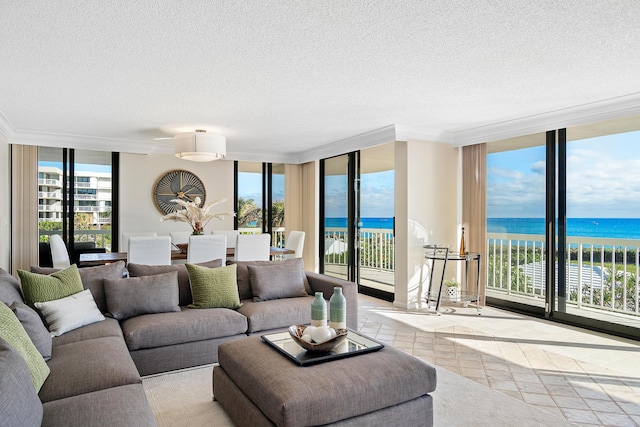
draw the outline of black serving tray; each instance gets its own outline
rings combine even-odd
[[[384,345],[372,339],[362,335],[349,329],[346,339],[339,345],[330,352],[321,353],[308,351],[301,347],[293,340],[288,332],[277,333],[262,335],[261,338],[268,344],[297,364],[301,366],[307,366],[354,356],[380,350]]]

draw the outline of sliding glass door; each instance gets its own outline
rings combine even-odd
[[[609,329],[625,335],[640,335],[639,273],[640,269],[640,202],[637,194],[640,183],[640,116],[566,129],[566,147],[559,149],[558,221],[559,249],[564,248],[564,253],[558,253],[558,258],[565,261],[563,280],[558,279],[558,299],[553,316],[560,319],[585,324],[598,329]],[[562,231],[566,231],[565,242],[561,241]]]
[[[321,179],[321,231],[320,235],[324,237],[321,243],[321,272],[358,283],[360,292],[391,300],[394,294],[395,256],[395,191],[394,144],[390,143],[322,160],[320,165]]]
[[[284,247],[286,242],[285,227],[285,165],[280,163],[236,162],[236,215],[237,229],[242,233],[252,234],[261,233],[271,233],[273,246]]]
[[[640,338],[640,213],[637,190],[640,185],[640,175],[636,172],[640,163],[640,116],[635,116],[538,134],[488,144],[487,167],[487,249],[487,302],[618,335]]]
[[[43,147],[38,148],[38,205],[40,253],[40,265],[50,265],[50,254],[48,250],[49,235],[60,234],[67,245],[72,262],[77,262],[77,258],[81,252],[110,251],[115,242],[117,222],[117,202],[117,173],[118,153]]]
[[[500,144],[488,144],[487,157],[487,219],[488,255],[487,270],[487,300],[498,299],[504,305],[523,306],[520,308],[542,315],[546,301],[546,267],[545,263],[546,241],[546,223],[545,219],[546,193],[546,135],[542,133],[504,141]]]
[[[359,153],[355,152],[322,160],[320,164],[321,184],[320,210],[321,214],[321,230],[320,235],[325,237],[321,242],[320,271],[325,274],[351,281],[358,282],[357,243],[359,218],[357,184]]]

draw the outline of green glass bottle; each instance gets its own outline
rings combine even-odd
[[[343,294],[341,287],[334,287],[334,292],[330,299],[329,304],[330,309],[329,312],[330,321],[329,326],[334,329],[346,329],[346,299]]]
[[[323,292],[316,292],[313,300],[311,306],[311,325],[318,327],[323,326],[327,326],[327,306],[323,296]]]

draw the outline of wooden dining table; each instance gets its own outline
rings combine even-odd
[[[119,261],[123,261],[127,262],[127,252],[107,252],[103,253],[82,253],[79,257],[79,266],[84,267],[108,264]],[[179,250],[172,250],[171,255],[171,260],[176,261],[187,260],[187,253],[186,248],[179,248]],[[270,254],[272,257],[280,255],[293,254],[296,252],[290,249],[275,247],[270,247]],[[227,257],[232,258],[235,253],[235,248],[227,248]]]

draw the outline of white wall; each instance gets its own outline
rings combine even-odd
[[[458,217],[457,201],[458,197],[457,149],[448,144],[417,141],[396,142],[396,201],[396,252],[395,305],[404,308],[415,308],[424,305],[423,295],[429,282],[428,271],[425,264],[423,245],[428,244],[441,244],[456,248]]]
[[[10,208],[11,204],[10,191],[10,147],[5,138],[0,133],[0,212],[0,267],[9,272],[10,258]]]
[[[205,186],[206,196],[206,201],[211,201],[222,198],[227,198],[226,202],[214,207],[212,212],[234,212],[233,200],[234,188],[234,162],[230,160],[222,160],[211,162],[195,162],[179,159],[172,155],[160,154],[141,155],[120,153],[120,193],[119,197],[120,209],[120,232],[145,232],[154,231],[161,235],[167,235],[173,231],[191,231],[191,227],[187,223],[168,221],[160,222],[162,214],[155,206],[153,192],[156,181],[167,172],[177,169],[187,170],[198,176]],[[209,233],[215,229],[233,229],[234,222],[232,217],[228,217],[221,221],[214,219],[205,227],[205,232]]]

